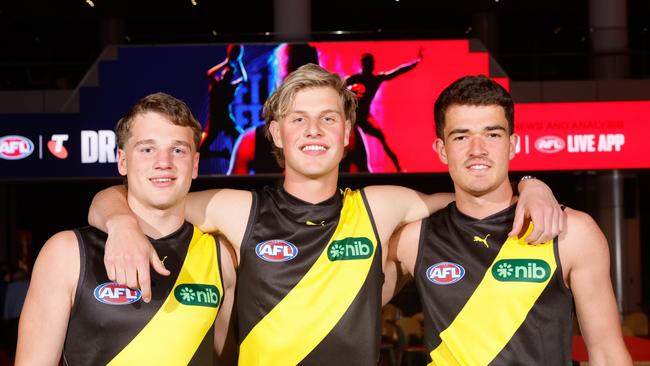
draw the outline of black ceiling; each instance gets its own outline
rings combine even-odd
[[[3,0],[0,4],[0,89],[20,89],[62,87],[61,78],[73,87],[102,49],[105,39],[102,32],[116,24],[121,27],[119,41],[123,43],[192,43],[273,40],[265,32],[273,32],[273,1],[233,1],[195,0],[196,6],[191,1],[114,0],[14,1]],[[585,0],[501,0],[497,1],[441,0],[313,0],[311,21],[314,39],[409,38],[464,38],[481,36],[476,30],[477,18],[488,19],[491,26],[490,50],[512,78],[528,80],[549,79],[584,79],[590,77],[588,68],[583,67],[590,57],[589,2]],[[650,77],[650,0],[628,0],[627,5],[632,77]],[[334,31],[347,31],[342,35],[335,35]]]

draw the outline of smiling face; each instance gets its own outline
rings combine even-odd
[[[510,133],[504,110],[501,106],[493,105],[452,105],[446,111],[444,133],[443,137],[436,140],[435,147],[442,162],[448,165],[449,171],[455,186],[456,192],[465,192],[475,196],[482,196],[493,191],[509,187],[508,173],[509,161],[515,155],[516,135]]]
[[[283,150],[287,178],[298,176],[306,177],[312,179],[324,176],[338,175],[338,166],[343,157],[344,149],[348,144],[351,127],[351,122],[346,120],[341,97],[332,87],[313,87],[299,90],[283,117],[278,121],[271,121],[269,128],[275,145]]]
[[[121,174],[127,176],[128,182],[128,198],[131,208],[139,208],[163,210],[181,206],[193,179],[197,177],[198,169],[198,156],[194,141],[194,134],[191,128],[175,125],[166,117],[156,112],[147,112],[135,115],[128,139],[124,145],[124,149],[118,149],[118,169]]]

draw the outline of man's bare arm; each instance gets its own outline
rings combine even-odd
[[[186,198],[185,212],[187,220],[201,229],[202,231],[212,233],[220,232],[224,235],[235,249],[236,259],[239,260],[239,247],[243,238],[247,224],[252,202],[252,193],[249,191],[229,189],[213,189],[202,191],[189,193]]]
[[[104,262],[109,279],[133,288],[140,287],[143,301],[149,302],[151,298],[151,285],[149,269],[149,263],[151,263],[155,271],[162,275],[169,275],[169,271],[163,265],[153,247],[139,226],[136,217],[129,207],[126,196],[127,192],[125,186],[114,186],[96,193],[89,210],[88,220],[90,224],[108,233],[104,258]]]
[[[413,278],[415,265],[419,244],[421,221],[417,221],[406,225],[397,230],[391,237],[388,249],[388,257],[384,267],[385,280],[382,289],[382,304],[384,305],[389,302],[396,293]]]
[[[535,179],[529,179],[518,182],[519,199],[517,205],[512,229],[508,236],[515,236],[523,231],[526,218],[530,218],[534,224],[533,230],[523,239],[532,244],[541,244],[558,236],[563,229],[564,218],[564,214],[551,189],[542,181]]]
[[[619,318],[610,278],[609,253],[607,242],[603,234],[591,217],[584,213],[567,208],[567,229],[560,237],[560,254],[565,280],[572,290],[581,331],[589,354],[590,365],[632,365],[631,360],[623,341]]]
[[[79,274],[79,251],[76,237],[72,231],[65,231],[55,235],[46,242],[36,261],[29,288],[21,314],[16,357],[16,365],[58,365],[62,352]]]
[[[368,186],[365,191],[382,240],[387,240],[398,227],[404,224],[425,218],[432,213],[445,207],[454,199],[454,195],[450,193],[439,193],[428,195],[401,186]],[[520,195],[511,234],[515,235],[522,230],[526,217],[530,217],[535,224],[535,230],[525,239],[530,242],[536,244],[547,241],[559,235],[562,228],[563,213],[552,192],[547,185],[537,179],[531,179],[519,183]]]

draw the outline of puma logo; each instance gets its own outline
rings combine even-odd
[[[320,223],[316,223],[312,221],[309,220],[304,223],[308,226],[324,226],[325,221],[321,221]]]
[[[482,238],[478,236],[474,236],[473,239],[474,242],[479,242],[485,245],[487,249],[488,247],[489,249],[489,245],[487,241],[487,240],[490,235],[491,234],[487,234],[485,238]]]

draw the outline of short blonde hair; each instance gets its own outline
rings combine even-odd
[[[348,120],[354,125],[356,117],[357,100],[353,92],[347,89],[345,82],[338,74],[330,72],[320,66],[313,64],[306,64],[290,74],[284,81],[266,101],[263,108],[262,116],[265,120],[265,136],[270,141],[273,148],[273,152],[279,165],[284,168],[284,156],[282,150],[275,145],[269,130],[271,121],[278,121],[285,117],[298,92],[304,89],[322,87],[330,87],[338,93],[341,99],[346,120]]]

